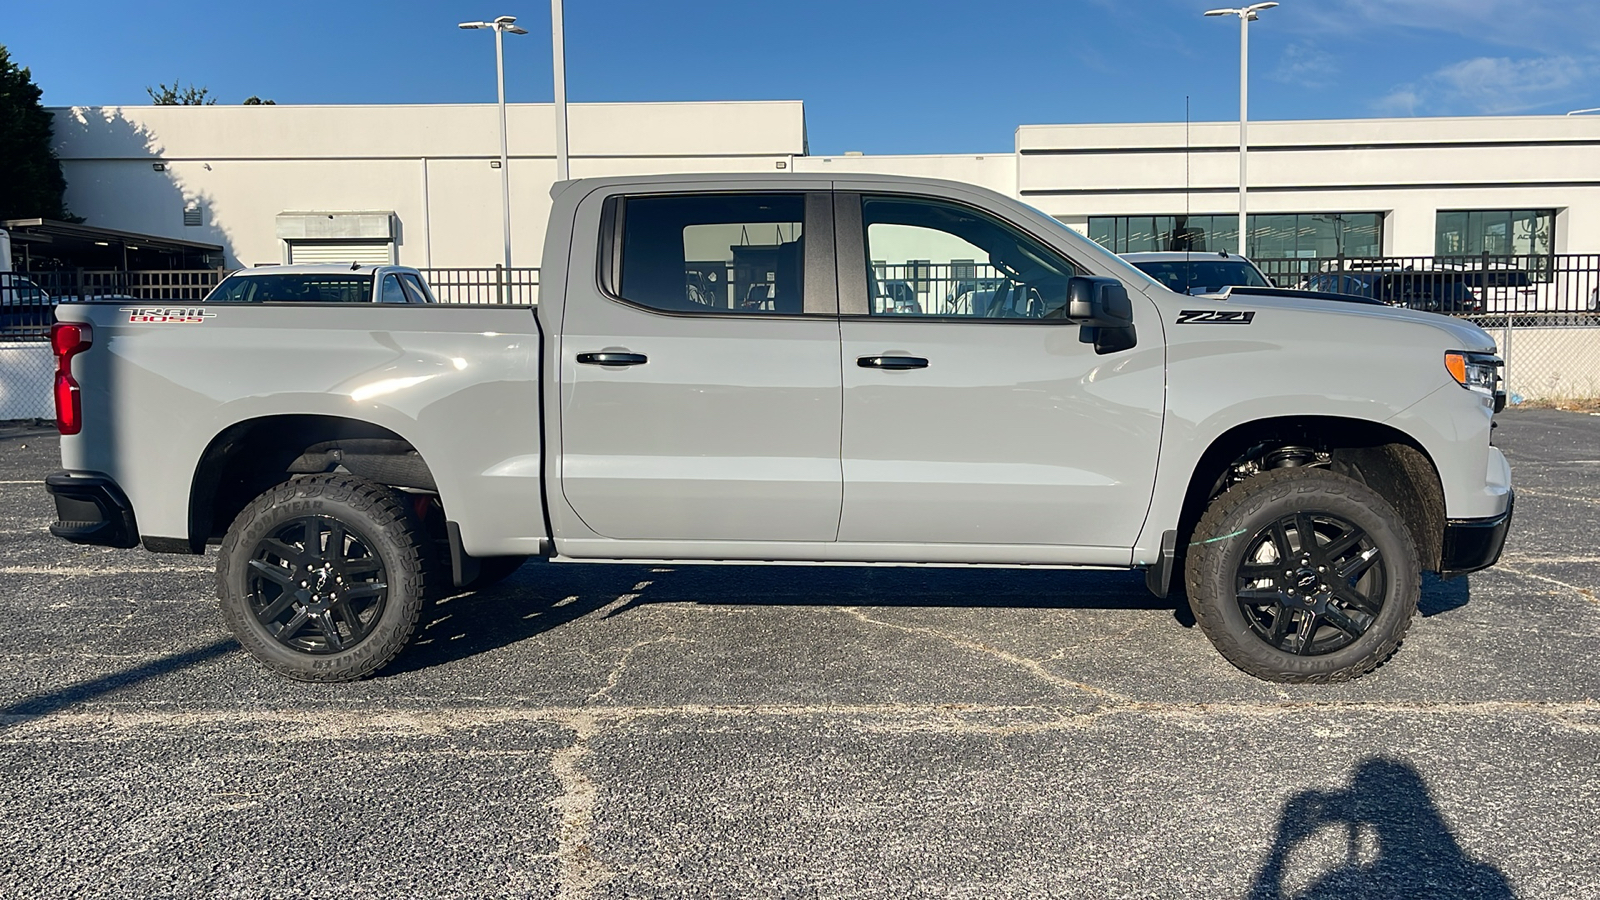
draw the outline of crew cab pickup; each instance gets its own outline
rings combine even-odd
[[[62,305],[53,335],[63,470],[46,481],[57,502],[56,536],[86,543],[197,555],[216,543],[221,613],[243,646],[274,672],[309,681],[353,680],[381,668],[402,650],[429,595],[484,586],[535,556],[554,561],[914,564],[1140,569],[1158,597],[1181,583],[1200,626],[1228,661],[1260,678],[1292,682],[1348,680],[1392,655],[1415,613],[1423,571],[1462,574],[1496,563],[1513,512],[1509,465],[1489,437],[1504,399],[1494,341],[1475,325],[1423,312],[1281,294],[1193,297],[1175,293],[1037,210],[974,186],[901,177],[790,175],[689,175],[571,180],[554,186],[538,307],[214,302],[155,313],[136,303]],[[939,285],[959,283],[969,302],[943,297]],[[887,281],[921,299],[886,296]]]

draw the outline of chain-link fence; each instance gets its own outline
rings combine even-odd
[[[55,369],[53,356],[48,343],[41,341],[17,341],[0,338],[0,421],[22,419],[53,419],[55,414],[52,393]]]

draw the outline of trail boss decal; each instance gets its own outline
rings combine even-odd
[[[147,324],[203,324],[206,319],[214,318],[216,314],[203,308],[192,307],[180,308],[122,308],[118,311],[129,313],[128,323]]]
[[[1217,311],[1197,310],[1186,310],[1180,312],[1175,324],[1225,324],[1250,325],[1255,315],[1255,311],[1241,311],[1221,310]]]

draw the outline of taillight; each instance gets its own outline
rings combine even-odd
[[[82,426],[82,413],[80,387],[72,375],[71,362],[74,356],[88,349],[92,343],[93,332],[90,324],[58,322],[51,327],[50,340],[57,364],[55,375],[54,396],[58,431],[63,435],[74,435],[80,433]]]

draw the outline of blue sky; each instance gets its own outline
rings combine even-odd
[[[1018,124],[1182,120],[1188,94],[1196,121],[1237,119],[1237,19],[1203,19],[1208,0],[992,0],[980,3],[933,0],[808,0],[783,4],[728,0],[566,0],[568,88],[570,101],[797,99],[805,101],[812,153],[977,153],[1009,150]],[[252,94],[292,104],[485,102],[495,97],[492,39],[486,32],[460,32],[456,22],[515,14],[531,34],[507,39],[508,100],[534,102],[552,98],[548,4],[539,0],[277,0],[167,0],[160,4],[76,0],[69,18],[60,4],[7,0],[0,37],[18,63],[30,67],[48,105],[147,104],[145,86],[175,80],[209,87],[222,103],[237,103]],[[1285,0],[1251,28],[1252,119],[1555,113],[1600,105],[1600,0]]]

